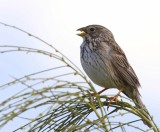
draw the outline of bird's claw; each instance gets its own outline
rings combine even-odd
[[[118,100],[118,96],[114,96],[112,97],[107,97],[106,100],[108,103],[107,110],[108,110],[111,103],[114,102],[117,104]]]

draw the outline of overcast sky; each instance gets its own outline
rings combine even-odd
[[[142,99],[151,113],[160,127],[160,113],[159,115],[160,107],[160,52],[160,9],[158,0],[136,0],[132,1],[126,0],[0,0],[0,21],[9,24],[19,27],[53,44],[58,49],[71,59],[77,65],[81,67],[79,56],[80,49],[79,49],[82,39],[75,35],[78,28],[92,24],[99,24],[104,26],[111,30],[117,42],[125,52],[130,62],[138,76],[142,86],[141,93]],[[2,84],[10,80],[10,75],[17,76],[19,77],[29,73],[33,70],[31,65],[16,66],[21,62],[17,62],[17,56],[11,58],[11,56],[2,56],[0,53],[0,60],[1,64],[0,69],[1,76],[0,83]],[[0,25],[0,45],[21,45],[33,46],[33,40],[12,29]],[[36,62],[41,61],[41,58],[32,57]],[[35,43],[34,47],[44,48],[43,45],[39,45]],[[44,59],[45,63],[42,67],[47,67],[47,60]]]

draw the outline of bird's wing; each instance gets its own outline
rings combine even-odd
[[[121,48],[117,45],[115,49],[114,47],[115,51],[114,50],[111,58],[114,60],[111,61],[115,71],[116,72],[119,79],[131,86],[135,88],[141,87],[140,86],[140,84],[138,79],[134,71],[128,62],[128,61],[124,53]]]

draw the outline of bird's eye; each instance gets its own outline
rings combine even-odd
[[[95,31],[95,28],[91,27],[93,28],[90,28],[91,33],[92,32]]]

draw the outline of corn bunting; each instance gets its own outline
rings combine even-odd
[[[100,94],[106,90],[110,88],[116,88],[120,91],[109,101],[116,101],[120,93],[123,92],[126,96],[135,101],[135,105],[139,108],[145,108],[145,106],[142,101],[140,97],[140,94],[138,89],[140,85],[139,81],[133,69],[129,63],[125,54],[115,40],[113,35],[111,31],[103,26],[99,25],[91,25],[77,29],[81,32],[77,34],[83,38],[83,41],[81,45],[81,63],[84,70],[91,80],[96,84],[105,88],[99,92],[98,93]]]

